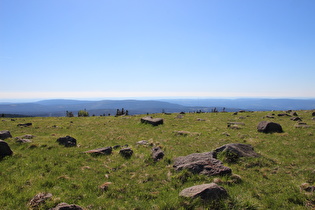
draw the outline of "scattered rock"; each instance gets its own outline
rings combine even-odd
[[[229,175],[233,172],[232,171],[231,169],[223,165],[222,162],[214,158],[213,157],[213,153],[211,152],[207,152],[203,153],[194,153],[186,156],[182,156],[175,158],[174,164],[173,166],[175,170],[180,171],[180,170],[187,169],[192,172],[206,175],[210,176],[217,175]]]
[[[75,204],[59,203],[61,204],[59,204],[54,208],[49,209],[51,210],[83,210],[83,208]]]
[[[178,135],[182,136],[186,136],[192,134],[188,131],[175,131],[175,134]]]
[[[13,154],[13,152],[9,146],[5,141],[1,140],[0,141],[0,159],[4,158],[5,156],[9,156]]]
[[[33,135],[27,134],[22,136],[19,138],[28,139],[32,139],[36,136]]]
[[[115,150],[121,147],[121,145],[116,145],[112,147],[114,148],[112,149],[116,149]]]
[[[140,145],[148,145],[149,143],[149,142],[145,140],[140,140],[142,141],[138,141],[137,144]]]
[[[291,115],[295,116],[299,116],[298,115],[296,112],[292,112]]]
[[[0,139],[3,140],[7,139],[8,138],[12,138],[12,136],[10,132],[11,131],[5,130],[1,131],[0,132]]]
[[[262,121],[258,124],[257,128],[258,132],[269,133],[275,133],[273,132],[282,133],[283,131],[283,130],[280,124],[272,122],[266,121]]]
[[[286,113],[280,113],[276,116],[282,117],[280,116],[290,116],[290,117],[292,116]]]
[[[157,126],[164,123],[162,118],[156,118],[148,117],[144,117],[142,118],[141,119],[141,123],[152,124],[150,125]]]
[[[126,158],[130,158],[132,156],[133,152],[134,151],[130,148],[125,148],[121,149],[119,153],[124,157]]]
[[[275,118],[273,116],[267,115],[266,118]]]
[[[233,174],[230,176],[230,180],[227,182],[230,184],[238,184],[242,182],[243,181],[240,175],[234,174]]]
[[[300,190],[303,191],[310,192],[314,192],[315,190],[315,186],[312,186],[308,183],[304,183],[300,186]]]
[[[181,112],[178,114],[182,114],[180,115],[185,114],[185,112]],[[315,115],[314,114],[314,116],[315,116]]]
[[[306,123],[299,122],[296,126],[295,124],[295,128],[310,128],[311,126],[306,124]]]
[[[228,197],[228,194],[226,190],[222,187],[214,183],[209,183],[211,184],[206,184],[198,185],[191,187],[185,189],[181,191],[179,195],[183,197],[195,198],[199,197],[204,200],[216,200],[223,199]]]
[[[52,194],[50,193],[40,193],[36,195],[31,199],[30,203],[29,201],[29,206],[32,207],[37,207],[41,204],[45,203],[46,200],[51,198],[52,196]]]
[[[99,186],[99,188],[103,191],[107,191],[109,187],[112,183],[113,182],[106,182]]]
[[[181,119],[185,117],[181,114],[179,115],[178,114],[176,118],[178,119]]]
[[[231,135],[227,132],[223,132],[222,135],[229,136]]]
[[[153,148],[152,149],[152,157],[154,161],[157,161],[163,158],[164,157],[164,153],[160,147],[155,147]]]
[[[241,122],[228,122],[227,124],[229,128],[231,125],[243,125],[244,127],[245,123]]]
[[[57,141],[60,145],[64,145],[66,147],[73,147],[77,145],[77,142],[75,138],[68,136],[64,137],[62,137],[57,139]]]
[[[16,143],[30,143],[33,142],[29,139],[22,139],[18,137],[16,139]]]
[[[25,123],[23,124],[19,124],[16,126],[23,127],[27,127],[32,126],[32,123]]]
[[[290,120],[295,121],[301,121],[303,120],[299,117],[293,117],[291,118],[290,119]]]
[[[233,157],[233,158],[237,159],[241,157],[259,157],[259,154],[257,154],[252,146],[248,144],[233,143],[231,144],[227,144],[222,146],[218,148],[213,151],[213,157],[216,158],[217,158],[218,153],[222,153],[222,152],[229,156]]]
[[[313,111],[312,116],[315,116],[315,112],[314,113]]]
[[[205,119],[197,118],[197,121],[205,121]]]
[[[112,152],[112,147],[106,147],[104,148],[100,148],[92,150],[90,150],[83,153],[86,153],[94,155],[110,155]]]
[[[237,125],[228,125],[228,128],[236,130],[240,129],[242,128]]]

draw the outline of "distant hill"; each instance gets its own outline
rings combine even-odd
[[[161,100],[167,102],[179,104],[185,106],[206,106],[219,107],[233,107],[246,110],[258,111],[279,110],[310,110],[315,109],[315,99],[255,99],[249,98],[251,99],[242,98],[244,99],[169,99]]]
[[[128,110],[130,115],[152,113],[156,113],[167,112],[171,113],[180,112],[196,112],[194,111],[211,112],[215,107],[218,111],[222,111],[224,107],[226,112],[233,112],[241,110],[257,111],[276,110],[286,110],[290,109],[295,110],[306,110],[315,109],[315,100],[285,99],[179,99],[157,100],[105,100],[97,101],[75,100],[54,99],[52,100],[46,100],[30,103],[4,103],[0,104],[0,115],[3,114],[34,116],[65,116],[67,111],[72,112],[76,115],[79,110],[86,109],[90,115],[115,115],[117,109],[123,109]]]
[[[91,101],[69,100],[63,100],[55,99],[53,100],[48,100],[40,101],[32,103],[12,103],[0,104],[0,114],[18,114],[32,116],[65,116],[67,111],[72,112],[76,115],[79,110],[86,109],[90,115],[115,115],[117,109],[123,109],[128,110],[130,115],[152,113],[171,112],[169,113],[180,112],[191,112],[198,111],[209,112],[215,107],[189,106],[185,106],[168,102],[148,100],[113,100]],[[228,109],[225,111],[236,111],[236,109]]]

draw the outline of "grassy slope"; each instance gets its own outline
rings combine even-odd
[[[14,152],[13,156],[0,161],[0,203],[1,209],[28,209],[27,204],[32,197],[40,192],[49,192],[53,194],[53,198],[40,207],[46,209],[52,207],[61,202],[74,203],[89,209],[173,209],[203,207],[234,209],[306,209],[305,205],[311,201],[315,202],[314,195],[306,195],[300,192],[299,186],[305,182],[315,184],[314,166],[315,162],[315,146],[314,135],[315,121],[311,120],[311,111],[298,111],[299,116],[312,128],[294,128],[295,123],[287,117],[275,117],[272,121],[280,123],[284,129],[284,133],[278,134],[265,134],[256,132],[256,126],[268,112],[241,113],[237,115],[226,113],[187,114],[181,119],[176,118],[176,114],[168,115],[157,114],[152,117],[163,117],[165,124],[157,127],[141,124],[140,120],[141,116],[117,117],[59,118],[23,118],[12,121],[6,119],[0,122],[0,130],[9,130],[14,137],[30,134],[35,135],[32,143],[22,144],[15,143],[14,138],[6,140]],[[243,181],[239,183],[229,183],[230,177],[221,177],[221,185],[227,189],[230,198],[221,203],[207,203],[181,198],[177,194],[184,188],[199,184],[212,182],[215,177],[210,177],[199,175],[194,175],[188,172],[175,172],[172,167],[173,158],[193,153],[210,151],[227,143],[250,143],[262,157],[251,159],[242,159],[236,163],[224,163],[232,169],[233,173],[241,176]],[[114,150],[112,155],[95,157],[81,153],[91,149],[127,144],[134,150],[134,155],[129,159],[125,159],[119,155],[119,150]],[[166,153],[164,159],[154,164],[150,157],[152,146],[140,146],[135,143],[141,140],[147,140],[156,145],[160,145]],[[68,135],[76,138],[79,145],[74,148],[65,148],[56,143],[56,139]],[[227,122],[244,122],[245,126],[238,130],[227,129]],[[178,130],[190,131],[192,135],[184,136],[178,136],[173,132]],[[106,182],[112,182],[107,191],[101,191],[98,187]],[[22,128],[16,124],[32,122],[34,126]],[[230,136],[223,135],[222,132],[228,132]],[[196,121],[201,118],[206,121]]]

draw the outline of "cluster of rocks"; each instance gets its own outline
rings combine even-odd
[[[216,159],[219,153],[229,154],[233,154],[233,157],[237,158],[244,157],[259,157],[260,155],[256,153],[251,145],[247,144],[241,144],[236,143],[232,144],[227,144],[220,147],[210,152],[188,154],[187,156],[182,156],[175,158],[173,166],[176,171],[179,171],[185,169],[193,173],[197,174],[201,174],[209,176],[222,175],[232,175],[232,169],[226,166],[224,166],[222,162]],[[181,196],[194,198],[199,197],[205,200],[211,200],[222,199],[228,197],[228,193],[224,188],[220,186],[215,183],[211,183],[207,184],[199,185],[187,188],[181,191],[179,195]]]

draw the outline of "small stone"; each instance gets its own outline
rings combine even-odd
[[[33,142],[31,140],[27,139],[23,139],[17,138],[16,143],[28,143]]]
[[[46,200],[51,198],[52,196],[52,194],[50,193],[40,193],[36,195],[35,195],[31,200],[29,203],[30,206],[33,207],[37,207],[41,204],[45,203]]]
[[[138,141],[137,144],[140,145],[145,145],[149,144],[149,142],[145,140],[140,140],[142,141]]]
[[[160,147],[154,147],[152,150],[152,157],[154,161],[157,161],[163,158],[164,157],[164,153]]]
[[[109,187],[112,183],[113,182],[106,182],[104,183],[100,186],[99,187],[101,190],[106,191],[107,191]]]

